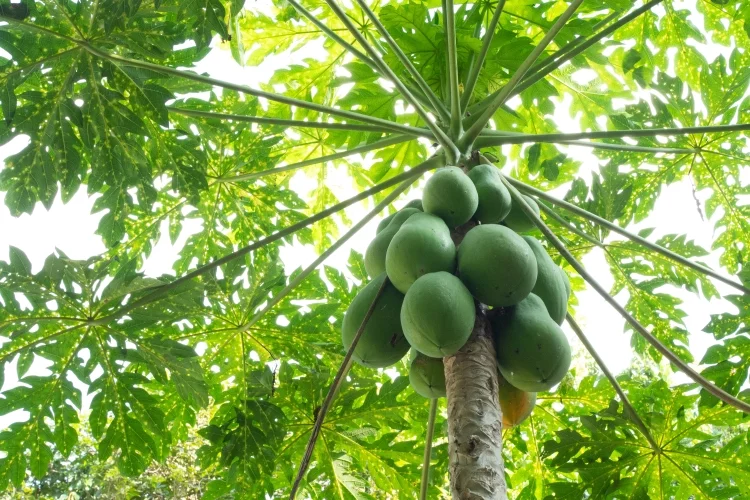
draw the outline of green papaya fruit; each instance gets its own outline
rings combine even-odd
[[[499,403],[502,415],[502,424],[503,428],[511,428],[518,425],[528,418],[533,411],[536,401],[536,393],[523,391],[516,388],[512,385],[499,374]]]
[[[572,292],[571,284],[569,278],[567,274],[563,269],[558,267],[558,269],[560,273],[563,278],[564,285],[565,287],[567,300],[569,300]]]
[[[376,229],[376,235],[380,233],[382,231],[389,225],[392,220],[399,212],[398,211],[391,214],[389,215],[380,221]]]
[[[560,269],[551,258],[543,246],[537,239],[530,236],[522,236],[533,251],[536,258],[538,271],[535,285],[531,292],[541,298],[544,303],[551,318],[560,325],[566,317],[568,297],[564,280]]]
[[[394,286],[403,293],[407,292],[409,288],[416,279],[425,274],[440,271],[454,272],[456,265],[456,249],[450,235],[450,231],[443,221],[437,216],[426,213],[416,213],[410,217],[401,226],[393,237],[387,249],[385,259],[385,266],[387,274]]]
[[[365,268],[368,274],[371,278],[379,275],[385,271],[386,252],[392,239],[403,223],[414,214],[422,212],[413,208],[404,208],[393,215],[387,227],[378,233],[368,246],[365,253]]]
[[[498,223],[503,220],[507,216],[511,209],[511,197],[510,193],[503,183],[498,170],[494,165],[480,164],[471,169],[467,175],[473,182],[478,194],[478,206],[473,218],[483,224],[493,224]]]
[[[446,396],[446,385],[443,362],[442,359],[428,357],[418,353],[415,358],[410,364],[409,377],[410,384],[416,393],[424,397],[433,399]]]
[[[459,167],[445,167],[436,171],[425,184],[422,200],[425,212],[440,216],[451,229],[470,221],[478,206],[478,196],[476,188],[470,178]]]
[[[409,344],[422,354],[435,358],[440,358],[454,354],[466,343],[473,329],[476,314],[474,300],[469,292],[457,277],[447,272],[435,272],[423,276],[416,280],[407,293],[400,314],[402,328]]]
[[[389,224],[394,217],[400,212],[402,212],[407,209],[415,209],[419,211],[424,211],[422,205],[422,201],[419,199],[415,199],[410,201],[400,210],[392,214],[381,220],[376,229],[376,234],[377,234],[384,230]]]
[[[412,347],[411,347],[409,351],[408,362],[407,364],[410,366],[419,354],[417,350]]]
[[[529,232],[533,230],[536,226],[531,219],[528,218],[521,207],[513,200],[510,211],[503,221],[506,226],[519,233]],[[537,215],[540,215],[540,209],[535,200],[525,195],[522,195],[525,200],[531,207]]]
[[[398,361],[406,354],[410,347],[404,335],[399,318],[405,296],[389,283],[378,300],[376,307],[367,324],[353,354],[353,358],[359,365],[375,368],[390,366]],[[344,317],[342,324],[342,342],[345,349],[349,349],[355,336],[377,293],[386,277],[384,273],[374,279],[361,290],[352,301]]]
[[[570,347],[566,337],[559,325],[548,316],[544,302],[537,296],[531,293],[528,297],[513,307],[505,310],[491,319],[495,342],[499,370],[504,378],[517,389],[528,392],[548,391],[562,380],[570,367],[571,357]]]
[[[406,204],[404,208],[415,208],[419,210],[420,211],[424,211],[423,206],[422,200],[420,199],[415,199],[410,201]]]
[[[474,227],[467,233],[458,249],[458,268],[460,278],[476,299],[485,304],[496,307],[513,305],[524,299],[532,290],[537,278],[537,264],[533,252],[526,241],[509,228],[502,226],[489,224]]]

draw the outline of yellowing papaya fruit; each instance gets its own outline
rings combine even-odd
[[[408,290],[401,309],[400,318],[404,333],[410,345],[422,354],[435,358],[440,358],[454,354],[466,343],[473,329],[476,314],[474,301],[470,293],[457,277],[447,272],[434,272],[418,278]]]
[[[548,391],[562,380],[570,367],[571,357],[570,346],[560,326],[551,319],[542,300],[534,294],[530,294],[523,301],[495,316],[491,320],[495,340],[498,368],[505,379],[516,388],[528,392]]]
[[[469,221],[476,211],[478,204],[478,196],[476,188],[470,178],[459,167],[445,167],[438,170],[429,178],[424,187],[422,201],[425,212],[433,214],[441,218],[452,229]]]
[[[503,221],[506,226],[519,233],[530,232],[536,227],[532,220],[528,218],[522,208],[513,200],[510,211]],[[522,195],[525,200],[531,207],[537,215],[540,215],[540,208],[534,199],[525,195]]]
[[[473,218],[483,224],[493,224],[501,222],[507,216],[511,209],[511,196],[508,190],[502,182],[499,171],[494,165],[488,164],[480,164],[471,169],[467,174],[474,184],[478,195],[478,206]]]
[[[543,246],[537,239],[530,236],[523,236],[523,238],[528,244],[534,253],[537,263],[538,272],[536,282],[531,292],[538,296],[544,303],[551,318],[560,325],[565,319],[567,310],[568,294],[566,290],[565,282],[560,269],[551,258]]]
[[[513,305],[524,299],[532,290],[537,278],[537,263],[533,252],[526,241],[509,228],[497,225],[489,224],[474,227],[467,233],[458,249],[458,268],[460,278],[472,294],[482,303],[496,307]]]
[[[365,268],[370,278],[375,277],[385,272],[385,267],[386,253],[389,245],[393,237],[405,221],[414,214],[422,212],[414,208],[404,208],[393,215],[387,227],[376,234],[375,238],[371,241],[365,253]]]
[[[359,365],[376,368],[389,366],[397,362],[406,354],[410,347],[404,335],[399,318],[404,296],[393,285],[389,283],[379,298],[374,311],[367,324],[353,354],[353,358]],[[342,342],[345,349],[349,349],[358,330],[377,293],[386,277],[384,272],[365,286],[354,298],[345,314],[342,324]]]
[[[414,360],[410,363],[409,376],[410,386],[420,395],[426,398],[437,398],[446,396],[446,385],[443,362],[442,359],[428,357],[421,354],[417,354]]]
[[[385,257],[385,268],[388,276],[396,288],[403,293],[407,292],[409,288],[416,279],[425,274],[440,271],[454,272],[456,264],[456,249],[450,235],[450,231],[443,221],[437,216],[426,213],[416,213],[411,216],[400,227],[388,245]]]
[[[502,415],[502,424],[503,428],[511,428],[518,425],[528,418],[534,409],[536,402],[536,393],[523,391],[516,388],[512,385],[499,374],[499,403]]]

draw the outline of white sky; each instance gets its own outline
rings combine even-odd
[[[83,259],[102,253],[106,248],[95,232],[102,213],[90,214],[95,197],[89,197],[83,189],[65,206],[58,197],[49,212],[39,203],[32,214],[15,218],[11,217],[0,193],[0,259],[7,260],[9,244],[21,248],[31,260],[34,272],[40,270],[45,259],[56,247],[74,259]],[[690,183],[684,180],[665,188],[648,220],[629,228],[634,231],[646,227],[657,227],[650,240],[669,233],[686,234],[705,248],[710,248],[713,239],[713,224],[720,212],[710,221],[703,221],[696,208]],[[576,310],[577,319],[608,366],[616,373],[623,372],[631,363],[630,336],[623,333],[623,321],[592,289],[577,294],[580,305]],[[292,55],[270,58],[257,68],[243,68],[236,64],[227,50],[215,50],[196,68],[220,79],[254,86],[269,78],[275,69],[320,53],[321,44],[311,44]],[[686,324],[691,333],[690,349],[699,360],[713,339],[699,330],[708,322],[710,314],[733,309],[726,302],[701,300],[694,295],[679,291],[678,295],[686,301],[683,308],[688,314]],[[177,259],[179,251],[189,234],[197,230],[197,224],[185,229],[176,245],[171,245],[165,231],[142,270],[150,277],[172,272],[172,265]],[[344,269],[351,247],[363,253],[375,233],[377,218],[330,258],[326,263]],[[282,250],[282,259],[288,271],[308,264],[317,257],[312,248],[295,245]],[[584,259],[585,266],[607,289],[613,281],[601,251],[595,250]],[[345,172],[329,167],[327,184],[341,200],[355,194],[354,188]],[[564,131],[571,132],[580,130],[577,119],[569,116],[569,99],[557,105],[554,118]],[[567,154],[583,162],[582,173],[596,171],[599,164],[588,148],[570,147]],[[18,138],[4,146],[0,146],[0,160],[24,147],[27,140]],[[348,208],[346,214],[355,222],[372,208],[372,202]],[[301,171],[293,180],[292,187],[304,195],[312,184]],[[11,365],[6,372],[7,381],[3,389],[8,390],[14,383],[15,371]],[[573,334],[567,330],[574,352],[584,349]],[[19,418],[19,414],[0,417],[0,428]],[[718,269],[718,254],[702,260]],[[706,190],[696,193],[702,203],[711,193]],[[568,190],[566,185],[554,191],[560,197]],[[401,207],[412,195],[399,201],[396,205]],[[622,293],[618,298],[624,303],[628,295]],[[732,289],[717,285],[723,293]],[[675,376],[674,381],[685,380],[682,376]],[[708,48],[716,53],[721,48]]]

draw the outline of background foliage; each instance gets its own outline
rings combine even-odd
[[[389,135],[378,131],[308,129],[205,118],[184,110],[317,121],[321,113],[260,100],[234,89],[131,64],[133,59],[187,71],[209,54],[212,42],[247,67],[322,39],[327,56],[277,70],[263,89],[416,127],[418,118],[370,67],[354,59],[284,1],[262,10],[236,1],[53,1],[0,6],[0,69],[0,142],[27,135],[30,145],[6,160],[0,178],[6,205],[14,215],[30,213],[38,202],[49,208],[57,195],[68,201],[80,188],[99,195],[93,210],[104,213],[98,229],[108,252],[87,261],[74,261],[58,250],[37,273],[21,250],[11,248],[9,262],[0,262],[0,379],[12,370],[20,383],[2,387],[0,415],[24,408],[30,416],[0,433],[0,488],[27,488],[57,496],[56,476],[86,498],[85,477],[104,477],[96,487],[159,495],[166,481],[154,478],[177,461],[184,467],[183,485],[206,498],[256,498],[288,492],[320,404],[343,357],[338,328],[345,308],[366,277],[361,255],[351,252],[346,271],[323,265],[263,316],[256,315],[296,274],[286,275],[279,259],[279,247],[296,242],[326,250],[351,222],[343,212],[172,288],[161,300],[119,312],[182,275],[341,201],[331,185],[343,175],[359,191],[414,167],[433,151],[429,143],[413,139],[373,151],[366,162],[350,157],[303,168],[313,187],[303,196],[291,188],[294,170],[260,177],[259,172],[370,144]],[[660,447],[652,449],[597,368],[583,356],[556,392],[543,396],[532,418],[504,434],[507,472],[513,498],[750,498],[749,419],[689,384],[668,386],[671,370],[642,338],[633,335],[634,365],[619,379]],[[529,133],[558,133],[551,115],[564,97],[581,130],[622,130],[749,122],[750,9],[741,2],[702,0],[693,3],[665,0],[526,89],[493,116],[498,129]],[[666,234],[658,243],[679,254],[700,259],[717,252],[724,270],[750,283],[747,136],[738,132],[630,139],[631,146],[680,148],[681,154],[595,149],[603,167],[585,176],[563,146],[546,143],[490,149],[509,174],[544,190],[567,185],[565,199],[620,225],[645,220],[665,186],[685,178],[709,197],[697,207],[716,225],[713,248],[703,248],[679,234]],[[605,229],[571,217],[579,231],[600,242],[615,279],[611,292],[627,291],[627,309],[684,359],[702,365],[704,376],[735,396],[747,386],[750,352],[748,297],[730,294],[701,275],[632,244],[610,238]],[[408,379],[354,367],[327,421],[303,486],[309,498],[409,498],[419,481],[428,404],[408,387]],[[565,8],[565,1],[507,1],[471,104],[501,87]],[[445,35],[437,1],[376,4],[373,9],[437,94],[446,99]],[[715,341],[702,359],[693,359],[681,301],[673,286],[707,299],[724,297],[735,311],[716,315],[704,329]],[[548,51],[600,31],[600,23],[633,7],[629,1],[587,0]],[[138,271],[158,240],[164,220],[173,243],[190,221],[201,221],[201,231],[189,237],[171,274],[155,278]],[[488,24],[495,2],[462,5],[457,18],[458,67],[463,79],[481,42],[474,34],[478,22]],[[439,416],[432,462],[431,499],[445,494],[447,453],[445,421]],[[303,5],[348,42],[353,39],[324,3],[314,0]],[[591,242],[549,221],[579,258],[591,250]],[[357,8],[347,11],[362,33],[379,38],[372,25]],[[709,61],[701,43],[721,44],[723,54]],[[37,358],[50,361],[48,374],[28,373]],[[72,382],[88,383],[89,404]],[[590,70],[586,84],[575,76],[580,69]],[[385,52],[390,67],[399,68],[394,54]],[[111,462],[128,478],[112,477]]]

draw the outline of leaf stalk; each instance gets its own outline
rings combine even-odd
[[[678,263],[705,275],[709,276],[746,294],[750,294],[750,290],[741,284],[726,277],[707,267],[689,260],[657,244],[651,242],[599,216],[565,201],[556,198],[540,190],[512,178],[507,178],[507,182],[511,184],[518,189],[562,208],[621,235],[636,243],[637,243]]]
[[[584,267],[569,251],[559,239],[534,211],[516,188],[505,175],[500,175],[503,182],[509,190],[514,203],[518,205],[524,213],[540,230],[544,235],[565,259],[594,290],[629,323],[632,328],[681,371],[708,392],[724,402],[750,415],[750,404],[738,399],[717,386],[705,378],[691,367],[652,334],[622,306],[588,273]]]
[[[351,362],[354,351],[370,319],[374,312],[379,299],[383,294],[390,281],[386,276],[364,317],[340,366],[329,389],[326,397],[317,414],[307,446],[290,493],[290,500],[294,500],[296,496],[297,491],[306,471],[310,461],[323,424],[324,419],[331,406],[333,399],[351,366]]]
[[[429,483],[429,477],[431,457],[435,423],[438,404],[438,399],[433,397],[430,401],[429,413],[425,438],[425,442],[420,489],[420,500],[427,500],[427,495]]]

